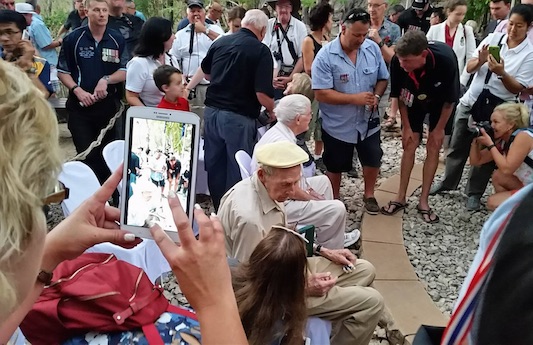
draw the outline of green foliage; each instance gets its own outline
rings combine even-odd
[[[167,145],[166,150],[176,153],[181,154],[183,148],[182,135],[182,130],[183,124],[179,123],[168,123],[167,121],[165,130],[167,138]]]
[[[50,31],[52,35],[52,37],[55,37],[59,31],[60,28],[64,23],[68,15],[68,12],[64,10],[55,10],[48,14],[43,14],[43,19],[46,25]]]
[[[312,8],[316,3],[315,0],[301,0],[301,3],[302,7]]]
[[[488,13],[489,5],[490,0],[468,0],[468,10],[466,15],[465,20],[474,20],[481,25],[484,21],[484,19]]]

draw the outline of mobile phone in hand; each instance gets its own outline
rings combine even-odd
[[[498,46],[489,46],[488,51],[489,49],[489,54],[492,55],[495,60],[499,63],[500,63],[500,47]]]

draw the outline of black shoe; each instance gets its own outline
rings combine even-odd
[[[354,178],[358,178],[359,176],[357,171],[356,168],[352,168],[351,170],[347,172],[347,175],[350,177]]]
[[[315,160],[315,162],[316,168],[320,170],[324,173],[327,169],[323,162],[322,157],[321,157]]]

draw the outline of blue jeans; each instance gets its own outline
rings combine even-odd
[[[204,131],[205,168],[208,175],[208,186],[214,206],[217,211],[222,197],[228,190],[241,180],[240,170],[235,159],[235,153],[240,150],[245,150],[251,157],[255,145],[257,141],[257,135],[256,120],[246,116],[233,112],[205,106],[204,119],[205,124]]]

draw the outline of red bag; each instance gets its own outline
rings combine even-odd
[[[153,334],[154,323],[169,306],[169,302],[164,296],[161,288],[153,285],[143,270],[124,261],[118,260],[113,254],[86,253],[74,260],[63,262],[53,272],[53,283],[49,287],[45,287],[39,298],[22,323],[21,328],[26,338],[34,345],[44,344],[48,345],[60,343],[74,336],[92,331],[106,332],[131,330],[142,327],[146,334]],[[158,343],[162,343],[160,337]]]

